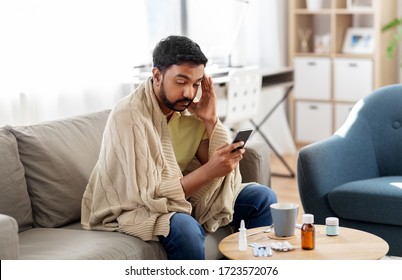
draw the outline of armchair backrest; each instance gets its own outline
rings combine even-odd
[[[359,101],[354,107],[344,125],[338,130],[336,134],[346,138],[351,137],[358,137],[363,141],[362,145],[367,145],[367,152],[370,154],[373,150],[378,170],[380,176],[385,176],[402,175],[402,85],[397,85],[392,85],[380,88]]]

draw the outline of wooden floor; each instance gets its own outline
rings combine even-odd
[[[277,176],[271,176],[271,186],[277,195],[278,199],[278,202],[290,202],[299,204],[299,217],[297,222],[301,224],[301,218],[303,213],[303,209],[301,203],[298,191],[297,182],[296,178],[285,178]],[[289,172],[287,170],[275,155],[271,155],[271,172],[275,173],[286,174]],[[284,156],[285,160],[295,173],[296,175],[296,155],[292,156]]]

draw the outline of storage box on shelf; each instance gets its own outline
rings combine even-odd
[[[323,102],[305,101],[299,100],[296,105],[296,115],[298,122],[296,129],[296,133],[298,137],[298,141],[302,143],[311,142],[317,141],[326,137],[331,134],[332,130],[332,108],[329,102]]]
[[[295,92],[294,94],[296,98],[303,99],[323,100],[328,101],[331,99],[331,62],[329,58],[321,58],[299,57],[294,57],[295,77]]]
[[[295,71],[294,103],[292,107],[294,119],[292,125],[294,131],[296,142],[300,145],[311,143],[329,136],[343,123],[354,103],[375,89],[388,84],[397,83],[397,71],[398,67],[396,61],[387,58],[386,49],[390,34],[381,32],[382,26],[396,16],[397,6],[397,0],[389,0],[385,1],[377,0],[365,1],[364,5],[355,5],[359,1],[337,0],[318,0],[318,4],[312,5],[306,0],[290,0],[289,5],[289,59]],[[368,29],[372,35],[369,39],[374,43],[372,50],[359,52],[355,50],[346,52],[344,46],[345,37],[349,28]],[[358,33],[355,37],[359,40]]]
[[[333,60],[334,86],[334,99],[338,101],[345,101],[354,102],[360,99],[369,93],[373,91],[373,62],[371,59],[337,58]]]

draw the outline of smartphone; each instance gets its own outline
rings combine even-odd
[[[248,129],[242,129],[238,131],[232,143],[234,143],[242,141],[244,142],[244,145],[233,150],[232,152],[233,152],[241,148],[243,148],[247,141],[253,131],[253,129],[246,128]]]

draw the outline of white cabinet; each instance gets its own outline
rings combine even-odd
[[[334,61],[334,99],[338,101],[357,101],[373,91],[373,61],[370,59],[361,59],[339,58],[335,58]]]
[[[294,73],[295,89],[294,94],[296,98],[312,99],[319,100],[330,100],[331,96],[331,62],[329,58],[303,57],[294,57]]]
[[[330,103],[322,102],[310,102],[298,101],[296,105],[296,118],[297,122],[296,127],[296,137],[298,141],[303,142],[314,142],[330,136],[331,136],[332,132],[332,107]]]
[[[345,122],[351,111],[354,105],[355,104],[336,104],[335,107],[335,131],[339,129]]]

